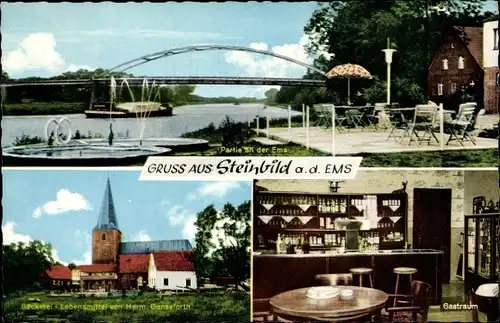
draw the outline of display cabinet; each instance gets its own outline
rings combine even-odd
[[[307,253],[313,251],[336,250],[350,250],[403,249],[406,241],[407,213],[407,196],[405,192],[398,193],[378,194],[334,193],[316,194],[297,192],[279,192],[261,191],[255,190],[254,195],[254,214],[253,218],[254,230],[254,250],[272,250],[278,253]],[[352,243],[354,236],[356,241]]]
[[[465,270],[465,284],[466,292],[470,291],[472,288],[476,289],[479,285],[491,282],[496,281],[497,277],[496,266],[496,256],[498,241],[498,236],[497,227],[499,223],[499,212],[495,213],[486,213],[470,215],[465,215],[465,227],[466,239],[464,239],[464,249],[466,253],[464,266]]]

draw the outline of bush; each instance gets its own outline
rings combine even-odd
[[[242,123],[237,123],[228,116],[224,120],[219,127],[221,138],[221,142],[223,146],[230,147],[234,147],[243,146],[249,138],[249,132],[246,124]]]
[[[16,146],[29,145],[42,143],[45,141],[40,137],[36,136],[32,137],[28,135],[23,134],[21,137],[16,137],[14,140],[13,145]]]

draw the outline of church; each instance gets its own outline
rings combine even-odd
[[[168,240],[123,242],[112,194],[110,182],[108,178],[102,203],[97,223],[92,232],[92,264],[78,266],[71,271],[71,277],[63,277],[71,280],[74,287],[81,290],[138,290],[148,288],[159,290],[172,290],[193,289],[197,288],[197,281],[194,266],[190,259],[193,249],[189,240]],[[49,278],[51,273],[59,271],[54,267],[47,271]]]

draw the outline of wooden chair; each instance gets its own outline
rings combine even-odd
[[[426,322],[429,310],[432,287],[427,283],[415,280],[411,285],[411,295],[389,295],[389,300],[387,301],[382,317],[374,316],[371,321],[386,322]],[[404,299],[408,300],[409,305],[399,306],[393,306],[393,298]]]
[[[254,299],[253,302],[253,306],[252,313],[253,321],[261,321],[265,322],[270,321],[276,321],[276,318],[272,312],[270,308],[269,299]]]
[[[353,279],[353,275],[350,273],[341,273],[339,274],[319,274],[315,276],[315,282],[317,285],[324,286],[329,286],[348,285],[348,286],[352,285]]]

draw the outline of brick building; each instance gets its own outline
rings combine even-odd
[[[437,103],[443,103],[445,109],[456,110],[466,94],[481,106],[482,105],[484,92],[483,90],[484,74],[482,63],[483,27],[459,27],[455,26],[448,30],[440,49],[434,57],[428,71],[428,87],[429,99]]]
[[[483,28],[483,53],[484,81],[484,106],[487,113],[498,113],[498,103],[500,92],[500,86],[499,82],[500,78],[500,72],[498,64],[498,57],[499,53],[498,44],[498,20],[484,22]]]

